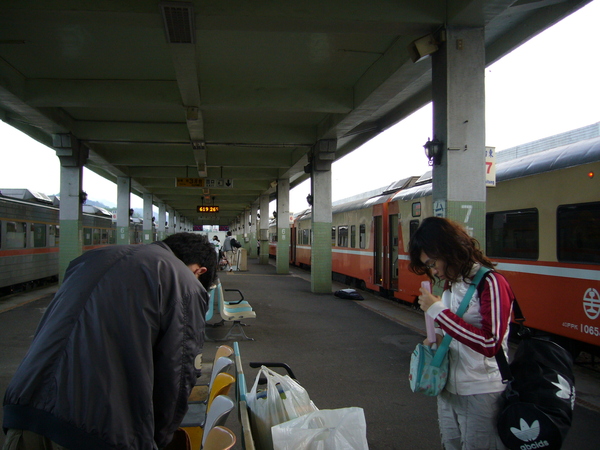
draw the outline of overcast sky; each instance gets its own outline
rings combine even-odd
[[[596,27],[600,20],[600,0],[594,1],[556,25],[537,36],[510,54],[486,69],[486,145],[501,150],[594,123],[600,122],[600,85],[598,81],[600,62],[598,55]],[[334,201],[384,186],[411,175],[421,175],[429,169],[422,147],[432,133],[432,112],[430,104],[332,165],[332,196]],[[0,121],[0,188],[27,188],[51,195],[59,192],[60,167],[53,150],[40,144]],[[83,188],[91,200],[116,203],[116,185],[84,169]],[[305,182],[290,192],[290,212],[297,212],[307,208],[306,197],[310,190],[309,182]],[[132,195],[132,207],[141,208],[144,202],[138,197]]]

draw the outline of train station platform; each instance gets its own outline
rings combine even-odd
[[[250,368],[249,363],[258,361],[283,362],[291,367],[299,383],[306,389],[318,409],[331,409],[356,406],[364,409],[367,425],[367,436],[370,449],[429,449],[440,448],[435,398],[412,393],[408,381],[410,355],[416,344],[425,337],[423,313],[362,290],[363,301],[339,299],[332,294],[315,294],[310,291],[310,273],[291,267],[288,275],[277,275],[274,265],[260,265],[256,259],[248,259],[248,271],[218,272],[224,289],[239,289],[256,313],[256,318],[244,320],[246,334],[255,340],[238,340],[248,391],[252,388],[258,369]],[[600,441],[600,375],[578,366],[576,370],[577,403],[574,414],[574,423],[562,449],[585,449]],[[53,294],[51,288],[25,305],[15,296],[5,301],[0,300],[0,332],[3,360],[0,369],[0,387],[3,393],[28,344],[21,345],[18,351],[5,351],[16,342],[4,324],[24,320],[36,311],[41,312]],[[222,342],[206,341],[202,360],[209,371],[217,347],[222,344],[233,345],[233,341]],[[235,411],[230,414],[226,424],[239,437],[234,449],[241,449],[241,430]],[[207,328],[208,338],[219,339],[225,335],[230,325]],[[22,324],[13,332],[30,340],[38,322],[27,325],[32,329],[24,330]],[[240,297],[234,292],[226,292],[226,300],[235,300]],[[334,282],[333,291],[348,287]]]

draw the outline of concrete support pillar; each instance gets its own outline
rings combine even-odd
[[[289,209],[289,181],[286,177],[285,179],[279,179],[277,186],[277,242],[276,265],[276,273],[281,274],[289,274],[289,246],[290,242]]]
[[[242,235],[239,241],[243,246],[246,250],[249,256],[250,225],[251,217],[251,210],[247,206],[244,210],[242,217]]]
[[[130,206],[131,184],[131,179],[128,177],[124,177],[118,176],[117,181],[117,244],[130,244]]]
[[[260,198],[260,214],[259,237],[260,245],[259,264],[268,264],[269,256],[269,202],[269,195],[264,194]]]
[[[153,194],[143,194],[143,232],[142,243],[147,244],[154,242],[153,229],[153,210]]]
[[[157,202],[158,212],[157,235],[157,240],[161,241],[166,238],[166,205],[162,202]]]
[[[179,212],[175,211],[175,232],[178,233],[183,231],[182,224],[182,216]]]
[[[59,214],[60,230],[60,243],[58,253],[59,284],[63,280],[65,271],[71,261],[83,253],[83,227],[81,210],[83,190],[83,169],[89,153],[88,148],[82,145],[76,137],[70,134],[54,134],[52,138],[52,144],[60,161],[60,210]]]
[[[174,209],[170,208],[167,208],[169,216],[168,219],[168,234],[170,235],[175,233],[175,213]]]
[[[312,210],[312,224],[313,236],[311,256],[311,291],[315,293],[331,293],[332,287],[332,247],[331,240],[332,218],[332,204],[331,171],[313,171],[311,178],[311,192],[313,201]]]
[[[485,175],[485,98],[484,81],[485,59],[484,32],[483,28],[455,28],[451,27],[446,30],[446,40],[437,52],[432,55],[433,138],[440,140],[444,151],[439,165],[433,165],[433,213],[437,216],[447,217],[464,225],[470,234],[483,245],[485,241],[485,204],[486,198]]]
[[[315,293],[331,293],[332,283],[332,248],[331,243],[332,209],[331,166],[334,159],[338,141],[334,139],[319,140],[312,149],[310,159],[311,177],[312,213],[312,229],[311,274],[311,290]]]
[[[59,258],[59,283],[62,283],[66,269],[71,261],[83,253],[82,200],[82,188],[83,168],[89,153],[87,147],[81,145],[75,137],[69,134],[55,134],[53,138],[53,145],[61,163],[60,184],[60,209],[59,213],[60,231]]]
[[[251,222],[250,231],[250,246],[248,256],[254,258],[258,257],[257,248],[257,240],[258,218],[258,214],[259,204],[257,200],[251,205],[251,209],[250,224]]]

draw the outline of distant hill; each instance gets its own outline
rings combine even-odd
[[[108,206],[100,201],[96,201],[88,199],[86,202],[87,205],[95,206],[103,208],[111,212],[112,212],[116,213],[117,209],[116,205],[114,206]],[[143,209],[141,208],[134,208],[133,207],[134,211],[133,217],[139,218],[143,217]]]
[[[101,202],[88,199],[87,199],[85,203],[86,204],[88,205],[100,207],[110,211],[116,211],[116,207],[107,206]]]

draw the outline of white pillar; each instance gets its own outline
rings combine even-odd
[[[154,242],[153,229],[153,220],[152,222],[153,213],[152,209],[153,203],[153,194],[143,194],[143,234],[142,243],[147,244]]]
[[[470,233],[483,245],[485,241],[485,204],[486,198],[485,175],[485,88],[484,83],[485,55],[484,28],[457,28],[449,27],[446,31],[446,41],[441,46],[440,50],[432,55],[433,93],[433,137],[442,141],[444,150],[440,165],[433,165],[433,214],[450,218],[464,225]]]
[[[164,202],[157,203],[158,211],[157,237],[157,240],[161,241],[166,238],[166,208]]]
[[[117,237],[117,244],[130,244],[130,205],[131,183],[131,179],[128,177],[123,177],[119,176],[117,179]]]

